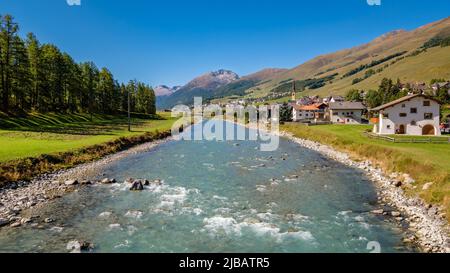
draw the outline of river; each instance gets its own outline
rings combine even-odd
[[[256,252],[359,252],[368,253],[368,242],[374,242],[381,247],[381,252],[404,252],[412,251],[402,244],[402,229],[382,216],[376,215],[369,212],[378,209],[376,189],[362,171],[350,168],[285,139],[281,139],[279,148],[272,152],[262,152],[258,141],[169,141],[149,151],[128,156],[105,166],[96,178],[109,177],[117,179],[119,183],[111,185],[95,184],[78,190],[50,203],[41,211],[42,215],[50,216],[57,221],[40,228],[24,227],[16,229],[3,229],[0,233],[0,252],[67,252],[66,245],[71,240],[86,240],[94,243],[96,252]],[[151,185],[141,192],[128,191],[129,185],[123,182],[128,177],[165,181],[161,186]],[[242,126],[237,126],[238,130],[245,130]]]

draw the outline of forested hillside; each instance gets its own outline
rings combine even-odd
[[[108,68],[99,68],[92,62],[77,63],[68,53],[63,52],[55,45],[46,43],[41,44],[38,39],[32,32],[23,37],[19,36],[19,24],[9,15],[0,16],[0,110],[6,113],[20,113],[34,111],[43,113],[50,112],[62,113],[69,112],[76,112],[114,114],[128,109],[128,94],[130,94],[132,112],[155,114],[155,94],[151,87],[143,83],[134,80],[124,84],[118,82]]]

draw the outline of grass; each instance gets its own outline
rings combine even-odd
[[[332,146],[336,149],[342,151],[349,153],[354,159],[369,159],[381,167],[387,172],[400,172],[410,174],[416,181],[414,187],[404,188],[408,194],[421,196],[426,202],[442,205],[445,209],[446,214],[449,221],[450,211],[450,144],[408,143],[393,143],[382,140],[370,139],[362,134],[366,130],[371,129],[371,126],[359,125],[339,125],[307,126],[292,123],[288,123],[281,126],[281,129],[292,133],[298,137],[308,139]],[[423,190],[423,185],[429,182],[433,182],[433,186],[428,190]]]
[[[129,137],[141,135],[149,132],[164,131],[170,129],[174,121],[167,113],[161,113],[157,116],[149,117],[145,119],[141,117],[132,119],[132,131],[128,133],[127,126],[127,117],[122,117],[103,115],[94,115],[91,121],[90,115],[72,114],[63,115],[51,114],[31,114],[26,117],[8,117],[0,114],[0,162],[4,162],[19,159],[30,157],[36,157],[43,154],[51,154],[71,151],[82,148],[115,140],[122,137]]]

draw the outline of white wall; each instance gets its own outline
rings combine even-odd
[[[422,135],[422,130],[425,125],[434,125],[436,135],[440,135],[440,131],[439,127],[440,123],[440,106],[437,102],[421,97],[417,97],[412,99],[385,109],[379,116],[380,120],[378,131],[379,134],[395,134],[397,129],[399,129],[400,125],[405,125],[406,135]],[[425,113],[431,113],[433,116],[432,120],[425,120],[424,117]],[[423,101],[430,101],[430,106],[424,106]],[[416,108],[418,113],[411,113],[411,108]],[[401,117],[399,113],[405,113],[407,117]],[[387,118],[383,118],[383,114],[388,114]],[[411,124],[415,120],[416,125]]]
[[[361,124],[362,122],[362,110],[330,110],[330,118],[332,123],[345,124]]]
[[[314,119],[315,117],[315,113],[312,111],[302,111],[294,109],[293,110],[293,121],[295,122],[299,121],[306,120]]]

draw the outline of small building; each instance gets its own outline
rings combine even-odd
[[[403,134],[404,135],[431,135],[438,136],[441,134],[440,129],[440,103],[437,101],[423,94],[411,94],[409,95],[381,106],[371,109],[371,112],[376,112],[379,116],[379,122],[375,126],[373,132],[378,134],[385,135]]]
[[[436,83],[431,86],[432,89],[435,95],[436,95],[439,90],[442,89],[446,89],[449,95],[450,93],[450,82],[438,82],[440,83]]]
[[[298,104],[293,105],[293,121],[295,122],[306,121],[310,121],[314,120],[315,121],[324,120],[326,111],[327,105],[323,103],[315,103],[317,104],[307,105],[296,105]]]
[[[362,124],[362,118],[363,112],[368,109],[360,102],[329,102],[329,115],[331,123],[340,124]]]

